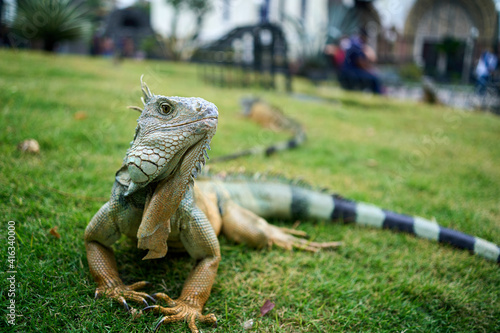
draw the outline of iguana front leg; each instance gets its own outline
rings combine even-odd
[[[123,218],[128,218],[132,221],[138,217],[140,218],[140,211],[136,212],[132,207],[124,207],[118,202],[112,199],[102,207],[95,215],[87,227],[85,234],[85,243],[89,268],[92,275],[97,284],[96,297],[105,296],[112,298],[123,304],[126,309],[130,310],[126,300],[131,300],[148,304],[147,299],[154,301],[148,294],[135,291],[147,285],[144,281],[138,282],[128,286],[120,279],[113,251],[110,246],[120,237],[120,232],[117,226],[117,220]]]
[[[164,293],[159,293],[152,295],[158,300],[164,301],[169,306],[168,308],[157,305],[150,306],[144,309],[146,311],[152,311],[161,313],[165,315],[159,322],[155,328],[155,333],[162,324],[185,320],[187,323],[192,333],[199,333],[195,320],[205,323],[212,324],[216,324],[217,320],[214,314],[202,315],[202,310],[204,305],[208,299],[212,285],[214,281],[220,259],[220,255],[207,258],[200,261],[192,271],[186,281],[179,299],[174,300]]]
[[[163,292],[152,295],[159,300],[166,301],[168,308],[157,305],[149,307],[143,310],[165,314],[156,327],[156,331],[163,324],[183,320],[187,321],[192,333],[200,332],[195,325],[196,320],[207,323],[216,324],[216,318],[214,314],[202,315],[203,307],[207,300],[214,282],[221,257],[217,236],[206,216],[193,202],[192,192],[189,190],[171,221],[171,236],[175,236],[178,232],[179,238],[187,252],[198,261],[190,273],[185,283],[179,299],[173,300]]]

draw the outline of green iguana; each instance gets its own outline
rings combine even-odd
[[[210,161],[213,163],[231,160],[250,155],[263,155],[268,156],[284,150],[297,148],[305,142],[306,138],[306,134],[302,125],[295,120],[288,116],[280,109],[258,98],[250,97],[241,99],[241,104],[243,108],[243,115],[264,127],[276,131],[286,131],[291,132],[293,136],[288,140],[279,142],[269,146],[257,146],[227,155],[218,157]]]
[[[395,229],[464,248],[489,259],[500,262],[500,248],[487,241],[444,228],[428,220],[397,214],[366,204],[352,202],[335,195],[317,192],[307,187],[277,180],[241,179],[237,178],[193,181],[205,161],[206,151],[216,130],[218,113],[215,105],[200,98],[167,97],[153,94],[141,80],[144,108],[132,107],[141,111],[134,139],[116,176],[110,200],[92,218],[85,232],[85,242],[89,267],[97,285],[96,296],[104,295],[120,302],[128,309],[127,300],[147,304],[144,310],[164,314],[157,326],[176,321],[187,321],[191,332],[199,332],[195,321],[216,324],[215,314],[202,315],[203,307],[209,296],[221,256],[217,236],[220,232],[232,240],[260,248],[274,244],[287,249],[294,247],[312,251],[340,246],[339,242],[321,243],[311,242],[295,236],[305,236],[300,231],[271,226],[263,219],[273,217],[353,221],[358,224]],[[168,249],[187,251],[197,262],[186,280],[179,298],[174,300],[164,293],[158,293],[151,296],[138,290],[147,284],[143,281],[126,286],[120,278],[111,246],[123,234],[137,240],[138,248],[150,250],[144,259],[164,257]],[[147,300],[164,302],[168,307],[157,305],[148,306]]]

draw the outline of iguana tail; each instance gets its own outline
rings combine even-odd
[[[284,131],[289,132],[293,135],[290,139],[278,142],[268,146],[257,146],[230,154],[213,158],[210,161],[214,163],[227,161],[250,155],[260,155],[269,156],[278,152],[299,147],[306,141],[306,135],[304,127],[296,120],[288,116],[280,109],[258,98],[248,97],[241,100],[243,108],[243,115],[248,118],[260,124],[262,127],[278,131]]]
[[[423,238],[449,244],[455,247],[468,250],[475,254],[500,263],[500,247],[486,240],[443,227],[432,221],[419,217],[414,217],[385,210],[370,204],[355,202],[336,195],[320,192],[306,186],[287,184],[281,181],[261,181],[257,180],[247,181],[235,179],[231,180],[209,182],[203,186],[213,186],[218,193],[227,193],[234,202],[264,218],[279,218],[295,220],[300,219],[312,219],[340,221],[379,228],[384,228],[407,233]]]

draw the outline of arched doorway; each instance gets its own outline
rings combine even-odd
[[[467,46],[467,40],[476,33],[479,45],[491,45],[496,34],[497,20],[497,14],[493,0],[478,0],[474,1],[462,0],[417,0],[410,12],[405,27],[405,34],[408,38],[413,40],[413,57],[416,62],[425,66],[426,73],[435,76],[458,76],[462,73]]]

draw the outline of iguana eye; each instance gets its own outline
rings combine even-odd
[[[161,112],[162,114],[167,115],[172,111],[172,106],[170,104],[166,103],[162,103],[160,106]]]

